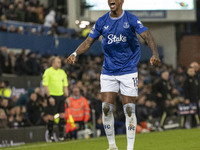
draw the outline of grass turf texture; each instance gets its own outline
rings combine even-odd
[[[134,150],[200,150],[200,129],[193,129],[185,130],[187,129],[183,130],[173,130],[161,132],[155,132],[143,134],[137,134],[136,137],[135,146]],[[63,142],[53,143],[36,143],[28,144],[21,146],[14,147],[0,148],[0,149],[7,150],[107,150],[108,146],[107,140],[106,137],[101,137],[99,138],[93,138],[86,140],[75,140]],[[116,136],[116,142],[119,149],[120,150],[126,150],[126,138],[125,134],[120,136]]]

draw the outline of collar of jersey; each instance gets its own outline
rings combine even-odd
[[[111,12],[109,12],[109,17],[113,20],[117,20],[123,17],[124,13],[124,9],[123,12],[121,15],[122,16],[116,17],[112,17],[110,16]]]

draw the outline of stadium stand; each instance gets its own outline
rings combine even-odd
[[[5,99],[0,92],[0,129],[7,129],[1,133],[7,134],[10,128],[11,133],[17,133],[14,129],[19,128],[21,133],[25,127],[43,126],[37,131],[33,131],[38,133],[40,131],[45,133],[45,123],[47,119],[45,112],[45,108],[47,103],[43,88],[41,85],[43,72],[50,66],[49,62],[49,58],[54,55],[61,55],[62,67],[66,72],[68,76],[70,94],[75,86],[80,88],[82,94],[89,102],[91,110],[95,110],[95,119],[96,129],[100,131],[101,135],[105,135],[101,118],[101,106],[100,83],[99,78],[102,68],[103,59],[100,41],[95,42],[90,51],[85,55],[79,56],[76,64],[72,65],[66,64],[66,57],[84,40],[75,29],[67,28],[66,23],[59,23],[59,21],[52,27],[47,27],[43,25],[47,11],[37,0],[23,2],[25,12],[37,10],[38,17],[34,20],[20,19],[23,15],[23,11],[21,17],[16,15],[21,11],[17,9],[22,2],[11,4],[6,1],[0,1],[0,14],[1,18],[0,25],[0,81],[9,81],[9,87],[12,91],[11,97]],[[151,53],[145,43],[141,44],[142,53],[141,61],[138,66],[139,78],[139,95],[137,99],[136,110],[138,121],[137,133],[164,130],[175,128],[180,128],[181,122],[180,118],[197,114],[200,107],[192,104],[188,106],[185,102],[184,88],[184,82],[187,76],[186,71],[192,61],[199,61],[199,56],[195,55],[199,52],[199,35],[185,36],[180,43],[181,50],[179,54],[179,65],[176,67],[163,63],[161,66],[153,67],[148,63]],[[163,99],[165,107],[170,109],[170,113],[167,117],[162,128],[159,125],[160,121],[159,106],[158,98],[160,93],[154,90],[155,85],[160,81],[161,75],[165,71],[169,72],[169,76],[168,81],[171,86],[171,99]],[[117,134],[125,134],[124,118],[121,101],[120,97],[117,97],[117,105],[114,109],[116,120],[115,126]],[[200,68],[198,65],[195,77],[200,86]],[[163,48],[159,45],[159,53],[162,60],[164,57]],[[187,120],[182,127],[187,128],[191,127]],[[184,60],[188,53],[188,49],[190,49],[191,58]],[[88,126],[92,129],[93,121],[91,116]],[[17,49],[21,51],[18,52],[12,49]],[[1,84],[0,90],[4,90]],[[189,44],[185,42],[190,40]],[[197,27],[199,32],[200,26]],[[16,8],[16,10],[11,7]],[[44,140],[39,138],[39,140]]]

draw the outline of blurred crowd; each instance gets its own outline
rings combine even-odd
[[[0,31],[2,32],[6,32],[24,34],[34,34],[41,35],[45,34],[50,35],[54,35],[65,34],[61,32],[65,29],[59,30],[58,31],[58,27],[62,27],[67,28],[68,24],[68,22],[67,15],[63,13],[63,11],[61,7],[59,7],[55,10],[47,8],[46,8],[37,0],[13,0],[9,1],[5,0],[1,0],[0,3],[0,18],[3,23],[1,24]],[[24,23],[30,23],[36,26],[37,25],[41,24],[42,25],[39,29],[39,25],[38,27],[27,27]],[[7,20],[12,21],[8,24],[3,21],[7,21]],[[20,26],[20,22],[23,23]],[[46,30],[48,30],[47,34]]]
[[[141,62],[138,66],[139,79],[138,86],[139,95],[137,98],[136,109],[136,113],[138,121],[138,127],[145,128],[145,131],[150,131],[146,124],[154,118],[160,118],[164,120],[160,122],[161,129],[167,116],[179,116],[179,104],[189,105],[193,102],[198,107],[200,100],[200,68],[198,63],[194,62],[187,68],[180,66],[174,69],[171,65],[163,64],[157,67],[152,66],[145,62]],[[0,127],[15,127],[15,125],[21,126],[42,125],[46,123],[45,113],[45,109],[47,102],[42,86],[34,88],[26,89],[26,93],[19,96],[12,96],[12,91],[8,92],[0,92],[1,97],[0,106]],[[70,95],[73,95],[73,89],[78,88],[82,96],[88,100],[90,108],[95,110],[96,122],[97,129],[101,130],[102,135],[104,132],[101,117],[102,112],[101,107],[100,80],[101,66],[103,62],[103,55],[99,56],[92,56],[82,55],[78,57],[78,61],[73,65],[66,64],[66,57],[61,57],[62,63],[62,67],[67,73],[69,84],[69,91]],[[0,58],[0,67],[2,73],[21,75],[32,75],[41,76],[45,70],[49,67],[49,55],[43,56],[38,53],[31,53],[25,54],[25,49],[19,54],[14,54],[6,51],[6,47],[1,47]],[[125,128],[124,123],[125,119],[122,108],[121,98],[118,95],[114,110],[116,133],[120,134],[125,132]],[[1,81],[1,90],[9,89],[9,81]],[[193,120],[192,127],[199,125],[198,120]],[[3,94],[8,93],[8,96]],[[91,123],[91,116],[89,121]]]
[[[36,23],[43,24],[46,26],[50,27],[55,23],[56,23],[60,26],[64,26],[67,27],[66,17],[62,12],[61,8],[58,8],[55,13],[55,11],[49,11],[49,9],[44,7],[38,0],[13,0],[9,1],[5,0],[1,0],[0,3],[0,14],[1,20],[10,20],[26,22],[32,23]]]
[[[45,56],[43,57],[42,58],[40,54],[37,55],[37,53],[29,52],[27,55],[24,49],[23,51],[22,49],[21,53],[15,54],[11,51],[8,52],[7,48],[6,46],[2,46],[0,50],[0,76],[2,73],[9,74],[15,74],[20,76],[23,75],[40,75],[43,71],[48,66],[47,59]]]

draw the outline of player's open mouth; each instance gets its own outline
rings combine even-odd
[[[110,8],[113,9],[115,8],[115,2],[111,2],[110,4]]]

